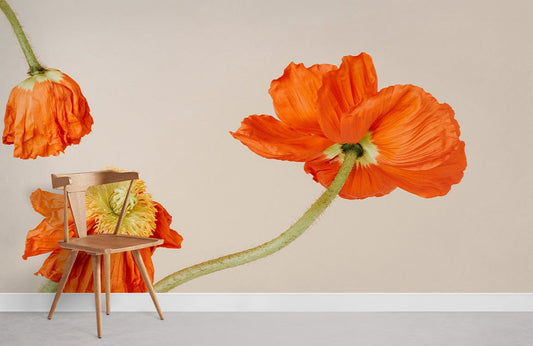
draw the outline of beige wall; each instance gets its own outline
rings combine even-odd
[[[41,256],[22,261],[25,234],[42,219],[30,206],[28,195],[38,187],[49,189],[49,172],[96,170],[109,165],[140,171],[151,193],[174,217],[173,225],[185,237],[182,250],[156,250],[156,280],[180,268],[267,241],[289,226],[324,189],[303,172],[302,164],[267,160],[255,155],[229,135],[248,114],[274,112],[267,91],[271,80],[280,76],[289,61],[339,64],[342,56],[366,51],[373,56],[381,87],[403,83],[417,84],[454,107],[466,146],[469,163],[464,179],[447,197],[426,200],[398,190],[385,197],[359,201],[337,200],[316,225],[289,247],[264,260],[194,280],[175,290],[188,292],[533,292],[532,178],[533,118],[533,56],[532,3],[528,0],[499,1],[429,0],[390,1],[153,1],[90,1],[11,1],[44,64],[64,70],[78,81],[89,101],[95,122],[92,133],[61,157],[22,161],[12,158],[12,147],[0,146],[1,235],[0,292],[36,292],[43,279],[33,276],[45,257]],[[23,79],[27,67],[6,19],[0,18],[0,105],[5,105],[10,89]]]

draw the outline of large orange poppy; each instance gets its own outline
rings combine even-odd
[[[63,272],[69,252],[60,248],[57,242],[63,239],[63,195],[44,191],[38,189],[29,197],[35,210],[45,217],[41,223],[27,234],[24,258],[52,252],[35,275],[39,274],[55,282],[59,281]],[[164,243],[160,246],[170,248],[181,248],[182,236],[170,228],[172,218],[162,205],[151,200],[151,196],[144,191],[144,183],[137,179],[132,188],[128,202],[127,211],[120,232],[132,235],[147,236],[164,239]],[[99,186],[89,189],[87,193],[87,222],[88,234],[113,232],[112,220],[117,218],[120,211],[114,210],[117,202],[121,205],[125,197],[124,191],[128,188],[127,182],[111,184],[103,189]],[[111,254],[111,292],[145,292],[146,288],[131,252]],[[64,290],[66,292],[93,292],[93,285],[91,256],[81,251],[77,258]],[[154,269],[151,257],[155,251],[155,247],[139,250],[142,256],[151,280],[153,283]],[[75,235],[73,220],[69,212],[69,223],[70,237]]]
[[[305,162],[304,169],[326,188],[331,184],[343,161],[345,148],[350,147],[358,150],[357,161],[339,196],[349,199],[357,199],[388,194],[397,187],[423,197],[432,197],[446,195],[452,186],[462,179],[466,163],[464,144],[459,138],[460,130],[452,109],[449,105],[440,103],[431,95],[415,85],[394,85],[378,91],[377,77],[371,57],[364,52],[357,56],[344,56],[339,67],[327,64],[314,65],[308,68],[301,64],[290,63],[280,78],[273,81],[269,90],[278,119],[268,115],[252,115],[243,120],[239,129],[231,134],[260,156],[271,159]]]
[[[90,132],[93,122],[87,102],[76,82],[66,74],[54,69],[48,69],[42,73],[36,74],[28,78],[12,89],[7,103],[4,121],[5,125],[2,140],[4,144],[14,144],[14,157],[25,159],[57,155],[70,145],[79,143],[81,138]]]

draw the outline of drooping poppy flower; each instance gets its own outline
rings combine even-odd
[[[63,239],[63,195],[44,191],[38,189],[32,193],[30,198],[33,208],[45,218],[36,228],[28,232],[23,258],[52,252],[35,275],[39,274],[55,282],[59,282],[63,272],[69,252],[60,248],[57,242]],[[181,248],[182,236],[170,228],[172,218],[162,205],[152,200],[151,195],[145,192],[145,183],[141,180],[135,180],[127,202],[127,210],[119,233],[140,236],[159,238],[165,240],[161,247],[174,248]],[[129,182],[121,182],[105,185],[90,187],[87,192],[86,202],[87,210],[87,234],[104,233],[113,233],[115,224],[125,197]],[[146,288],[141,275],[130,252],[111,254],[111,292],[145,292]],[[94,292],[93,286],[91,256],[83,252],[79,252],[65,287],[64,292]],[[154,269],[151,257],[156,247],[139,249],[152,282],[154,275]],[[73,220],[69,211],[69,230],[70,236],[75,236],[75,229]]]
[[[14,156],[23,159],[35,159],[38,155],[43,157],[60,154],[67,146],[79,143],[81,138],[90,132],[93,122],[87,102],[78,85],[72,78],[58,70],[48,69],[42,73],[38,73],[28,78],[13,88],[7,103],[4,121],[5,125],[2,140],[4,144],[14,144]]]
[[[343,161],[345,147],[358,147],[358,156],[355,166],[339,194],[342,198],[357,199],[388,194],[397,187],[426,198],[445,195],[451,187],[462,179],[466,163],[464,144],[459,138],[460,130],[452,109],[448,104],[438,102],[432,95],[413,85],[394,85],[378,91],[377,77],[371,57],[364,52],[357,56],[344,56],[339,67],[327,64],[314,65],[308,68],[301,64],[290,63],[280,78],[273,81],[269,90],[278,119],[268,115],[252,115],[243,120],[239,129],[231,134],[260,156],[271,159],[305,162],[304,171],[313,175],[314,180],[327,187],[331,184]]]

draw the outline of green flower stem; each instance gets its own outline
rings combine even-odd
[[[201,276],[225,269],[230,268],[254,261],[272,254],[283,248],[293,241],[309,228],[312,224],[332,202],[341,190],[350,174],[358,156],[360,156],[358,151],[353,148],[346,148],[345,155],[343,163],[337,175],[329,187],[301,217],[299,220],[283,233],[272,240],[250,249],[228,255],[194,265],[171,274],[159,281],[154,285],[154,289],[158,292],[167,292],[180,285]]]
[[[29,74],[32,75],[38,74],[43,72],[46,70],[40,64],[35,56],[33,51],[23,30],[21,25],[12,9],[8,3],[4,0],[0,0],[0,9],[2,10],[9,21],[15,33],[29,66],[30,70]]]
[[[42,293],[54,293],[56,292],[58,287],[58,283],[50,280],[48,280],[40,287],[39,292]]]

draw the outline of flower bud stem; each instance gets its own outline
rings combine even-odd
[[[39,63],[34,53],[22,28],[22,27],[15,14],[8,3],[4,0],[0,0],[0,9],[2,10],[9,21],[14,31],[28,63],[30,69],[29,73],[31,76],[42,73],[46,70]]]
[[[157,292],[166,292],[184,283],[204,275],[225,269],[241,265],[264,257],[272,254],[280,250],[293,241],[309,228],[313,222],[317,219],[336,197],[344,185],[354,166],[358,155],[358,151],[352,148],[346,148],[345,153],[344,160],[335,178],[329,187],[301,217],[288,229],[277,237],[267,242],[253,248],[200,263],[186,268],[169,275],[156,283],[154,287]]]

